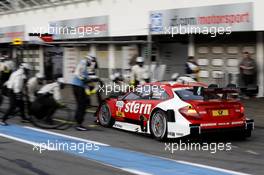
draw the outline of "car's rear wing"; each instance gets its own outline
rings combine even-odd
[[[227,87],[224,87],[220,88],[216,86],[218,85],[209,85],[206,89],[205,87],[195,86],[194,89],[194,94],[196,95],[200,95],[202,96],[206,94],[213,94],[211,93],[218,94],[236,94],[240,93],[253,94],[257,94],[258,92],[258,86],[243,87],[239,88],[234,85],[230,86],[229,84]]]

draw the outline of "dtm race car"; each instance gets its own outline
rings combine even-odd
[[[169,82],[157,82],[145,84],[139,87],[136,90],[128,92],[121,96],[108,98],[98,107],[97,117],[101,125],[107,127],[113,127],[129,131],[150,134],[159,141],[168,138],[178,138],[186,136],[198,135],[209,132],[216,132],[220,131],[235,132],[243,137],[249,137],[254,127],[254,121],[247,118],[244,112],[244,107],[236,96],[239,92],[237,88],[232,86],[223,88],[218,88],[217,85],[210,85],[208,86],[202,83],[195,82],[184,84],[185,83]]]

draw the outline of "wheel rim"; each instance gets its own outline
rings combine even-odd
[[[154,136],[159,138],[164,136],[166,128],[165,117],[161,114],[163,113],[158,112],[154,114],[152,119],[151,126]]]
[[[105,103],[103,106],[102,104],[99,114],[99,120],[101,124],[105,125],[109,123],[111,117],[110,116],[110,112],[108,107]]]

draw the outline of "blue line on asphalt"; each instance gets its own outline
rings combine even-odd
[[[97,151],[85,151],[84,153],[80,153],[76,150],[65,150],[64,152],[82,157],[91,160],[95,161],[122,169],[130,169],[150,174],[157,175],[186,175],[184,174],[193,175],[205,175],[203,174],[217,175],[230,174],[230,173],[214,170],[206,168],[189,165],[166,159],[149,155],[142,153],[114,147],[108,146],[98,146],[101,148]],[[47,139],[51,142],[64,143],[68,143],[69,145],[72,143],[83,143],[83,142],[76,140],[37,131],[26,128],[16,125],[11,125],[7,126],[0,126],[0,133],[8,135],[14,137],[32,142],[41,143],[47,143]]]

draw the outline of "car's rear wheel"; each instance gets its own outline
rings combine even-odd
[[[115,121],[112,117],[111,114],[110,109],[107,103],[103,103],[100,107],[98,114],[99,123],[103,126],[108,127],[112,127],[114,125]]]
[[[161,110],[156,110],[152,115],[150,122],[150,131],[153,137],[157,140],[165,140],[167,137],[167,116],[165,112]]]

